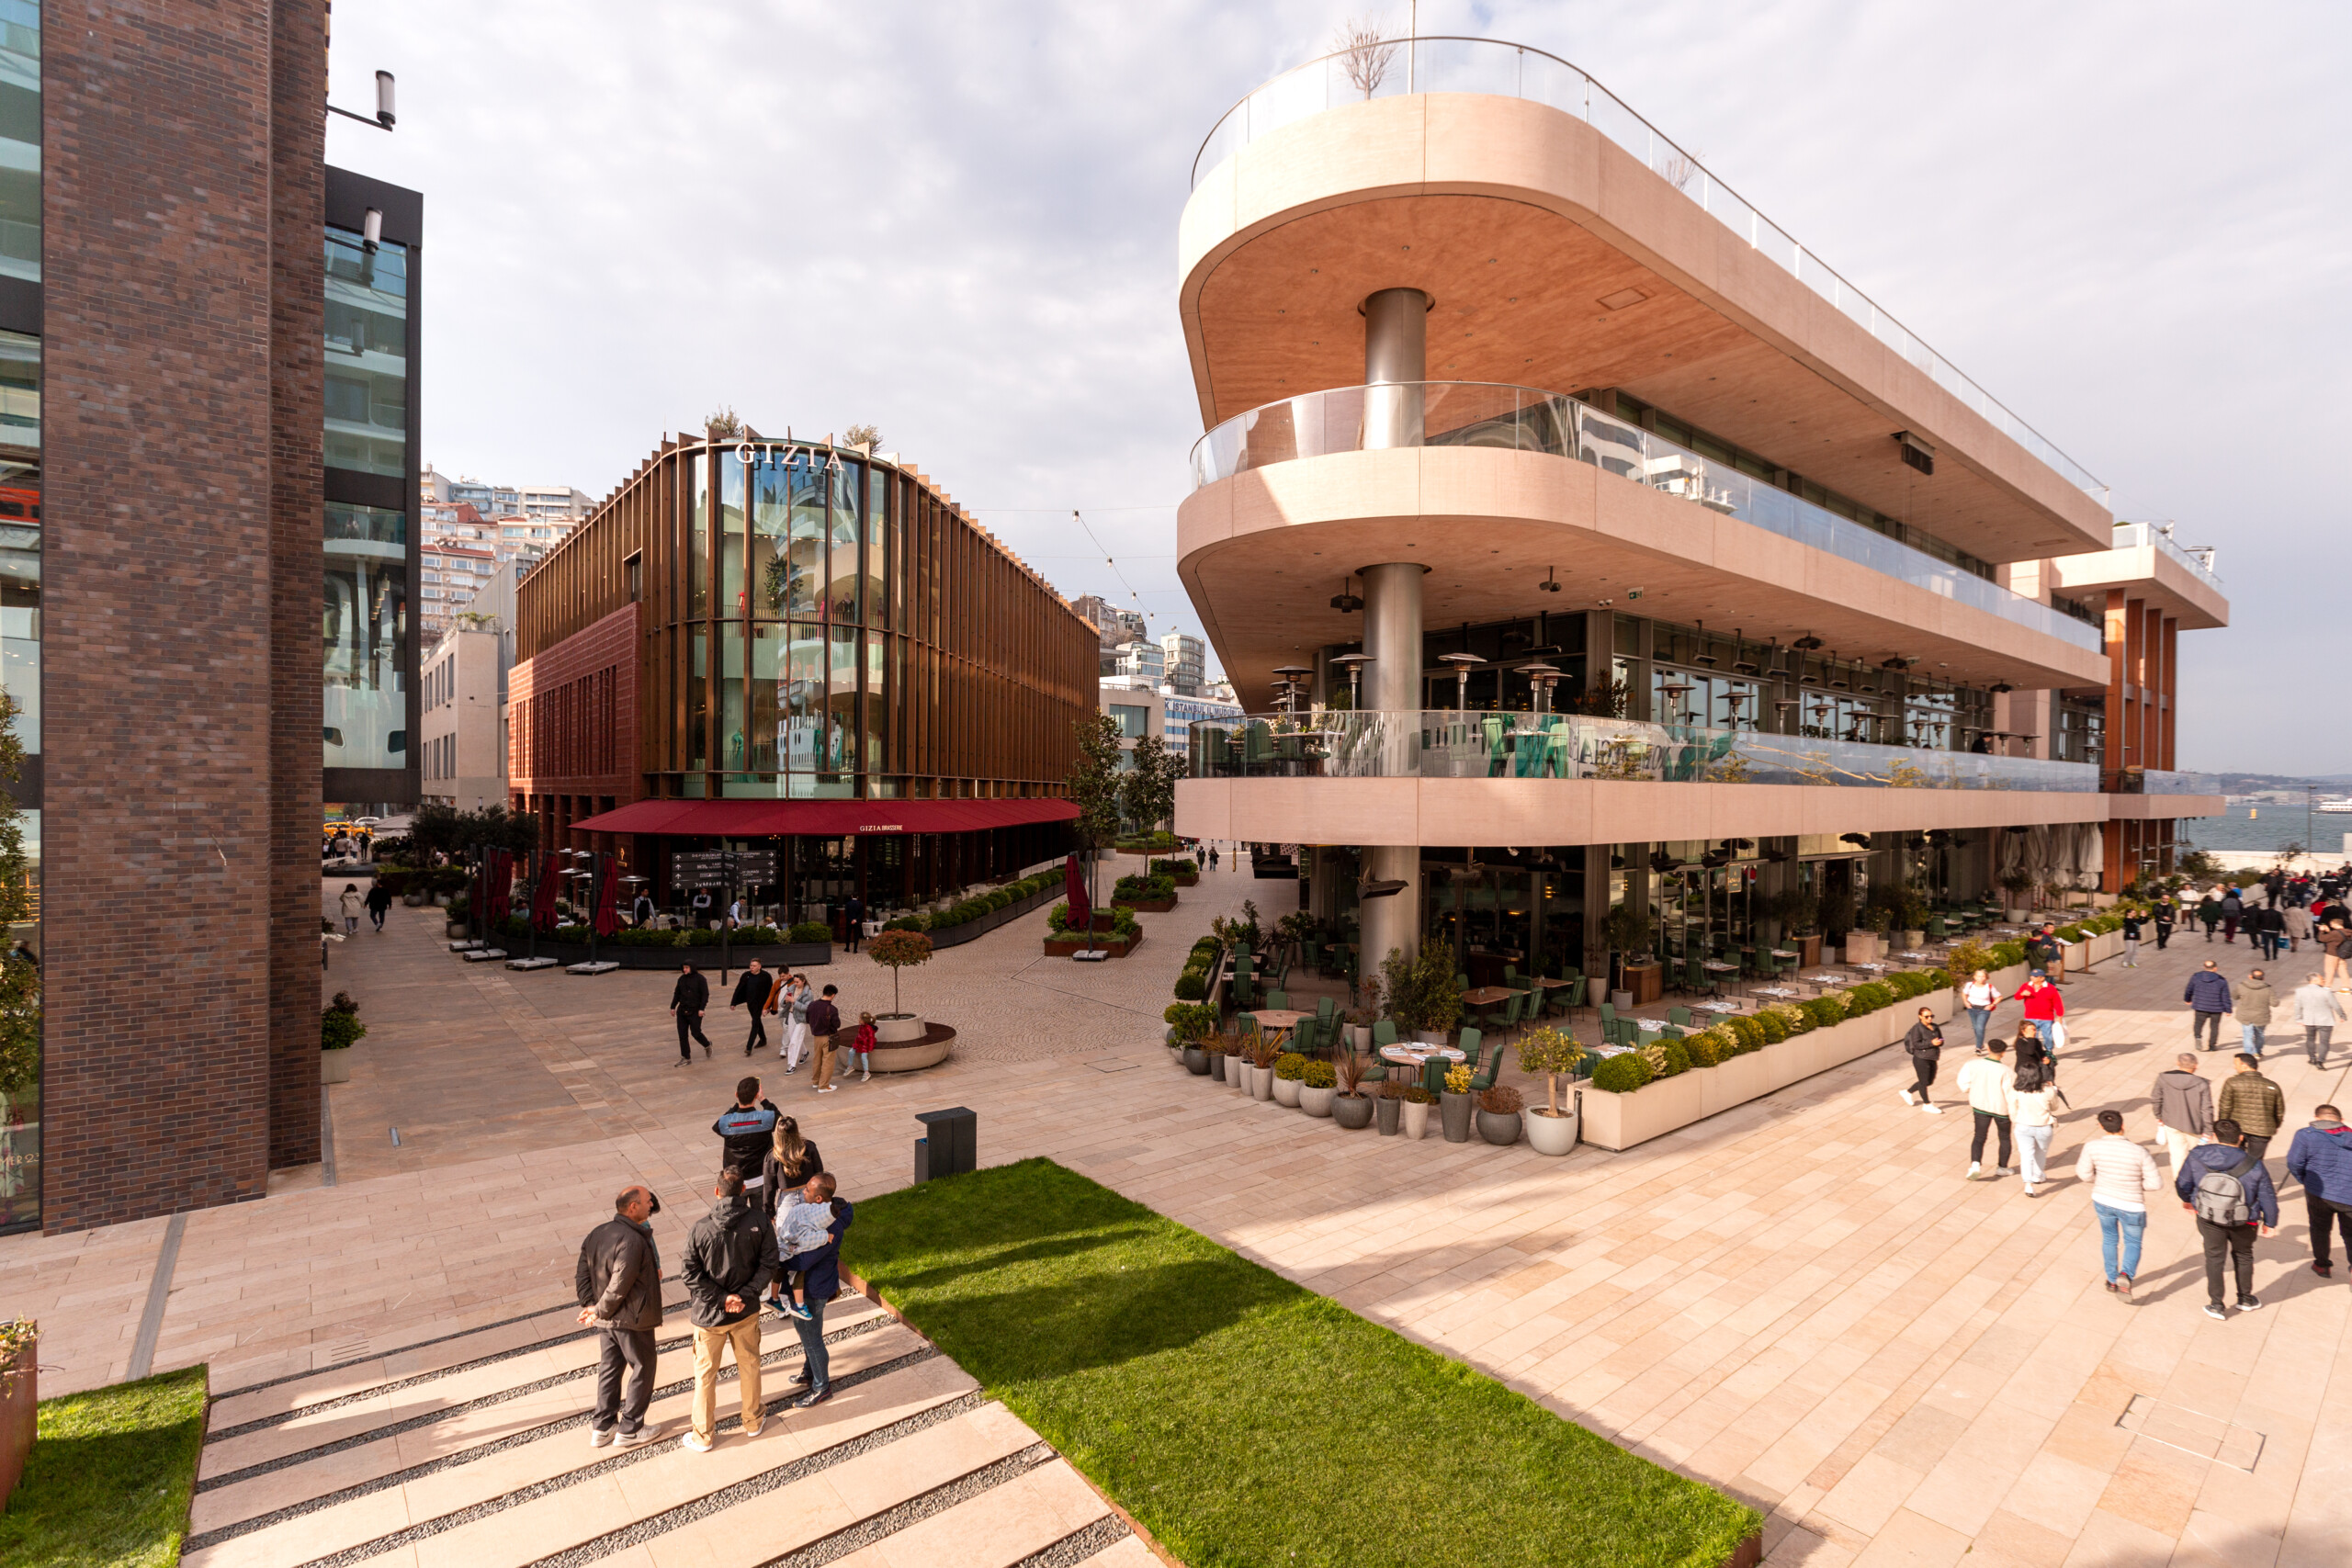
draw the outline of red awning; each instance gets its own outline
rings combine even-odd
[[[1067,800],[1048,798],[938,800],[642,800],[571,824],[576,830],[620,834],[742,838],[790,835],[830,837],[873,834],[969,832],[1025,824],[1074,820],[1078,808]]]

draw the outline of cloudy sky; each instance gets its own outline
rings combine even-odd
[[[1326,51],[1335,24],[1361,14],[1404,31],[1408,7],[1306,0],[828,6],[775,0],[341,0],[334,8],[334,100],[366,110],[378,66],[399,73],[401,128],[392,135],[331,119],[330,160],[425,192],[424,457],[445,471],[607,492],[662,437],[728,402],[762,429],[822,433],[869,421],[1067,592],[1139,598],[1159,629],[1193,626],[1173,571],[1173,516],[1199,423],[1175,311],[1174,233],[1197,143],[1229,104],[1272,73]],[[2352,166],[2341,78],[2352,18],[2343,5],[1781,0],[1747,5],[1423,2],[1419,30],[1529,42],[1579,64],[2112,487],[2121,516],[2177,519],[2184,542],[2217,545],[2237,625],[2185,637],[2181,765],[2301,773],[2350,771],[2339,624],[2352,597],[2344,365],[2352,355]]]

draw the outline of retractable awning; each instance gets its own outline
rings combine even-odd
[[[1051,798],[908,800],[642,800],[571,824],[574,829],[606,833],[738,838],[797,835],[832,837],[875,834],[954,833],[1075,819],[1079,811],[1069,801]]]

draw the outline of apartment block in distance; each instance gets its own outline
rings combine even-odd
[[[2009,876],[2107,890],[2168,863],[2172,819],[2221,809],[2208,786],[2172,771],[2178,631],[2227,620],[2211,569],[2117,524],[2105,485],[1577,68],[1533,47],[1424,39],[1314,62],[1253,93],[1210,130],[1179,226],[1181,312],[1204,426],[1179,523],[1180,575],[1249,718],[1192,726],[1179,830],[1300,852],[1312,909],[1360,933],[1363,960],[1447,942],[1476,983],[1570,966],[1641,998],[1765,967],[1790,900],[1851,919],[1889,886],[1952,909]],[[1638,943],[1609,942],[1603,921],[1619,908],[1638,918]],[[1275,702],[1285,670],[1306,689]]]

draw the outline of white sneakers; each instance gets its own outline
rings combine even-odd
[[[1942,1108],[1931,1101],[1923,1104],[1922,1109],[1928,1113],[1940,1114],[1944,1113]]]
[[[713,1446],[712,1440],[690,1429],[682,1439],[682,1446],[691,1451],[701,1453],[711,1452]]]
[[[1909,1105],[1918,1103],[1913,1090],[1907,1089],[1900,1091],[1900,1097],[1905,1104]]]
[[[1967,1171],[1967,1179],[1973,1180],[1979,1179],[1981,1173],[1981,1163],[1972,1162]]]
[[[612,1445],[615,1440],[615,1431],[610,1428],[599,1429],[592,1428],[589,1437],[591,1449],[600,1449]]]

